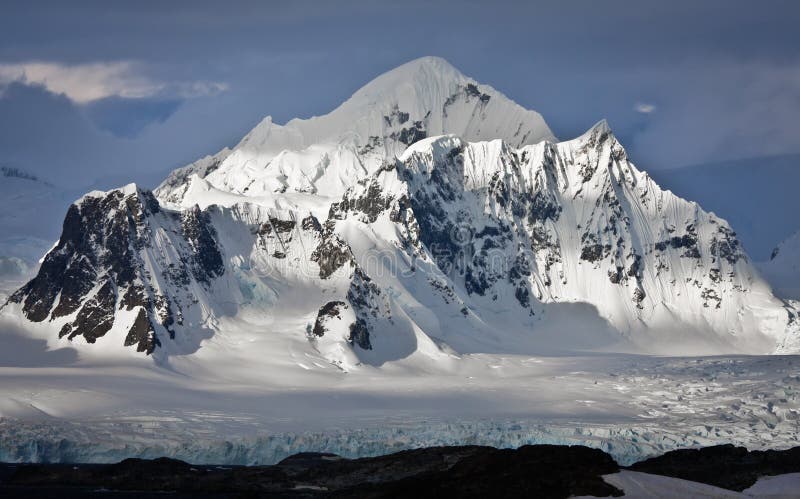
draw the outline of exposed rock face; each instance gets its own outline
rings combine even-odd
[[[116,294],[112,281],[106,281],[93,297],[86,301],[78,314],[74,323],[66,323],[59,332],[59,337],[67,336],[70,340],[77,335],[81,333],[88,343],[93,343],[108,332],[113,325],[115,312]]]
[[[314,251],[311,255],[311,260],[315,262],[319,265],[319,277],[322,279],[327,279],[345,265],[349,263],[351,266],[354,264],[352,254],[347,244],[343,241],[328,228],[323,234],[321,243]]]
[[[208,215],[196,206],[182,214],[181,226],[183,235],[191,250],[191,259],[189,263],[195,277],[198,281],[207,283],[224,273],[224,266],[221,254],[215,240],[215,231],[209,222]]]
[[[313,336],[322,337],[329,331],[331,321],[348,321],[346,340],[352,345],[356,345],[365,350],[370,350],[372,346],[370,340],[370,328],[377,317],[390,314],[383,303],[380,290],[360,268],[356,268],[351,278],[351,283],[346,295],[347,304],[343,301],[331,301],[320,307],[312,331]],[[351,310],[354,317],[345,317],[343,313],[346,310]]]
[[[379,288],[359,267],[354,273],[351,284],[347,293],[347,298],[354,310],[356,316],[355,320],[349,327],[348,341],[352,344],[357,345],[363,349],[368,350],[372,349],[370,338],[370,329],[375,319],[380,316],[388,318],[391,322],[391,315],[386,305],[382,300],[381,292]]]
[[[152,353],[156,346],[160,346],[160,342],[156,336],[146,310],[140,307],[135,319],[125,339],[124,346],[136,346],[137,352],[145,352],[148,354]]]
[[[347,306],[343,301],[333,301],[327,303],[320,308],[312,332],[315,336],[322,337],[327,330],[325,324],[329,321],[333,319],[341,320],[341,310]]]

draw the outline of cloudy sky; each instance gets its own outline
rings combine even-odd
[[[134,180],[151,184],[169,170],[234,143],[263,117],[271,114],[277,122],[327,113],[375,75],[422,55],[441,55],[469,76],[490,84],[524,106],[540,111],[560,138],[570,138],[605,117],[643,169],[670,168],[699,163],[800,151],[797,123],[800,111],[800,1],[546,1],[540,2],[434,1],[152,2],[38,2],[4,0],[0,26],[0,163],[27,169],[57,182],[108,187]]]

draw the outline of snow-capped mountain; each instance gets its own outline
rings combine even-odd
[[[131,185],[113,191],[88,193],[69,208],[59,243],[47,254],[37,276],[12,296],[3,313],[20,316],[44,336],[107,346],[108,351],[155,353],[157,358],[195,352],[203,345],[224,350],[254,331],[304,350],[346,370],[412,356],[444,363],[459,353],[619,348],[676,353],[795,351],[800,345],[795,309],[775,297],[753,267],[728,223],[661,188],[632,164],[604,121],[573,141],[557,142],[539,114],[521,108],[495,90],[465,77],[440,58],[422,58],[376,78],[329,115],[277,125],[267,117],[236,146],[175,171],[153,194]]]
[[[759,269],[767,280],[772,284],[777,295],[783,298],[795,300],[800,300],[800,232],[796,232],[784,241],[773,250],[770,260],[758,263]]]

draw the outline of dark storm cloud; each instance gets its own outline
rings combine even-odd
[[[85,175],[84,165],[98,160],[97,154],[104,148],[105,138],[76,108],[74,104],[64,96],[54,95],[42,87],[12,83],[5,89],[0,101],[0,152],[5,162],[33,170],[47,179],[51,174],[69,170],[78,176]]]
[[[181,108],[162,124],[151,124],[140,130],[135,140],[124,139],[97,127],[84,107],[76,104],[63,95],[56,95],[39,86],[14,83],[6,87],[0,101],[0,151],[3,163],[30,171],[48,181],[71,187],[90,185],[104,189],[135,181],[151,186],[171,168],[196,159],[196,155],[205,150],[203,144],[234,141],[247,128],[239,124],[228,127],[223,123],[198,128],[197,123],[212,124],[225,100],[207,100],[204,105],[195,105],[188,109]]]
[[[268,113],[279,122],[328,112],[375,75],[420,55],[441,55],[467,74],[492,85],[526,107],[539,110],[562,139],[577,135],[600,119],[606,117],[641,167],[657,168],[754,155],[800,151],[800,137],[792,131],[800,109],[800,36],[796,27],[800,4],[788,1],[709,1],[435,2],[410,0],[403,2],[40,2],[6,2],[0,21],[0,66],[43,61],[71,67],[97,63],[126,63],[131,68],[118,83],[117,93],[153,88],[152,95],[129,99],[117,94],[106,97],[118,103],[97,115],[97,104],[73,104],[39,94],[41,101],[26,108],[17,89],[0,98],[0,128],[14,157],[36,171],[59,176],[61,168],[79,171],[88,176],[133,171],[150,172],[164,170],[231,144]],[[29,126],[40,121],[42,129],[18,131],[9,112],[24,113]],[[224,91],[193,94],[187,90],[207,82],[226,86]],[[40,150],[48,143],[62,144],[51,155]],[[74,130],[59,128],[69,121]],[[51,114],[60,118],[49,124]]]

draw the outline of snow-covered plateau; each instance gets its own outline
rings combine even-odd
[[[269,463],[301,450],[326,450],[347,456],[372,455],[415,446],[474,442],[506,447],[536,442],[583,443],[600,447],[625,463],[675,447],[732,442],[754,448],[794,446],[798,435],[798,404],[800,325],[796,303],[775,296],[724,219],[662,188],[632,163],[604,120],[576,139],[558,142],[538,112],[524,109],[494,89],[466,77],[440,58],[417,59],[376,78],[329,114],[279,125],[267,116],[238,144],[175,171],[153,193],[132,184],[108,192],[90,191],[68,207],[60,237],[43,258],[34,277],[10,295],[0,315],[0,460],[111,461],[124,457],[168,455],[194,462]]]

